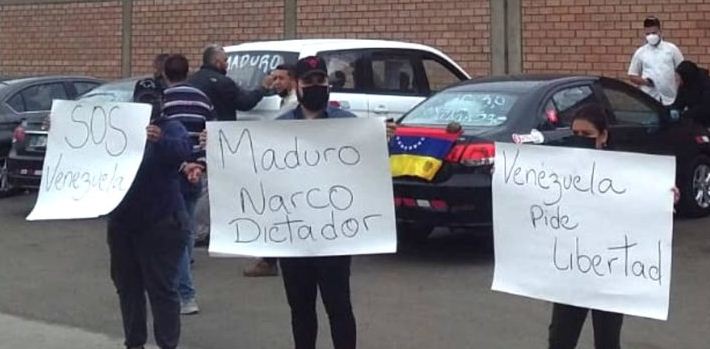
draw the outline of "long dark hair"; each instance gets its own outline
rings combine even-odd
[[[600,106],[596,104],[586,104],[576,110],[572,119],[572,123],[578,119],[587,121],[594,125],[595,128],[601,133],[608,130],[609,119],[605,109]]]

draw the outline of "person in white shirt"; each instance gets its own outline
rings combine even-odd
[[[644,31],[646,40],[646,44],[637,49],[633,56],[629,67],[628,74],[631,81],[652,97],[667,106],[672,104],[675,100],[677,92],[677,88],[675,78],[675,69],[684,59],[683,55],[676,45],[662,39],[661,24],[659,19],[655,17],[647,17],[644,21]]]
[[[281,99],[279,115],[296,108],[299,104],[295,90],[296,86],[296,77],[295,66],[288,64],[281,64],[272,73],[273,79],[274,79],[272,87],[282,99]]]

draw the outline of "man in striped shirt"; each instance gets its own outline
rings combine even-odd
[[[195,299],[195,291],[192,280],[191,269],[192,252],[194,244],[195,232],[195,207],[202,191],[202,174],[205,168],[205,152],[199,147],[199,135],[205,129],[206,121],[216,119],[213,106],[210,100],[202,91],[191,86],[186,82],[189,70],[189,62],[183,55],[172,55],[166,59],[164,67],[164,74],[169,87],[164,90],[162,118],[179,120],[189,132],[193,147],[191,161],[184,163],[181,169],[184,175],[181,182],[181,189],[190,220],[190,238],[179,267],[179,291],[181,299],[181,314],[185,315],[199,313],[199,308]]]

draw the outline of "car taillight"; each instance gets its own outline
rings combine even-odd
[[[13,134],[12,139],[12,143],[20,143],[24,142],[26,136],[25,129],[25,128],[21,126],[17,126],[14,131]]]
[[[492,143],[476,143],[472,144],[460,144],[453,147],[446,159],[448,162],[457,162],[465,166],[473,167],[493,164],[495,156],[495,145]]]

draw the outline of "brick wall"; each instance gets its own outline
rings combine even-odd
[[[194,68],[200,67],[201,53],[206,44],[214,43],[230,45],[246,41],[280,39],[283,35],[283,0],[134,0],[133,17],[133,41],[132,52],[133,74],[151,73],[151,63],[155,55],[162,52],[181,53],[186,55]]]
[[[400,40],[426,44],[440,49],[449,55],[472,75],[484,75],[490,73],[490,19],[489,0],[298,0],[298,35],[302,38],[340,37]]]
[[[0,5],[0,75],[76,74],[85,74],[110,78],[119,76],[121,68],[121,8],[120,1],[106,1],[83,3],[31,5]]]
[[[710,2],[699,0],[523,0],[522,16],[523,46],[523,68],[525,73],[574,72],[625,78],[631,57],[637,48],[644,43],[642,21],[648,15],[656,15],[661,19],[664,39],[677,44],[687,59],[691,59],[707,67],[710,66]]]

